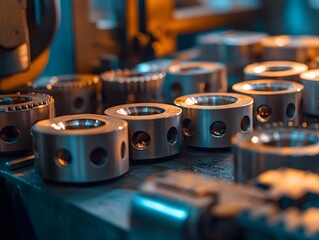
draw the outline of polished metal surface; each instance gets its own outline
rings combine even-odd
[[[273,128],[255,131],[245,135],[237,134],[232,140],[234,148],[235,164],[235,180],[241,182],[245,182],[270,169],[276,169],[282,167],[288,167],[317,172],[319,172],[319,135],[318,131],[309,129],[287,128],[277,127],[279,128]]]
[[[206,148],[222,148],[231,146],[231,138],[238,132],[248,132],[252,129],[253,121],[252,111],[253,107],[253,99],[246,95],[230,93],[201,93],[186,95],[175,99],[174,103],[183,109],[182,123],[184,138],[184,142],[187,146]]]
[[[319,53],[319,36],[303,35],[281,35],[279,36],[273,36],[265,38],[261,40],[261,44],[263,49],[263,59],[266,61],[280,60],[300,62],[309,65],[311,68],[316,62],[316,58]]]
[[[32,91],[44,93],[48,94],[54,97],[55,101],[56,112],[56,116],[71,114],[93,113],[97,113],[99,105],[100,79],[98,76],[89,74],[75,74],[73,75],[64,75],[49,77],[43,77],[33,82],[30,82],[29,85]]]
[[[243,70],[245,75],[246,80],[267,79],[274,79],[289,80],[297,82],[301,82],[300,81],[299,75],[304,72],[308,70],[308,66],[302,63],[287,61],[267,61],[265,62],[255,63],[247,65]]]
[[[227,72],[226,68],[223,64],[219,63],[201,62],[184,62],[177,64],[173,65],[168,68],[166,73],[166,77],[164,81],[163,91],[165,102],[169,103],[173,103],[174,99],[180,96],[194,93],[213,92],[223,92],[227,91]]]
[[[154,103],[138,103],[134,104],[129,104],[121,105],[106,109],[105,114],[114,117],[122,119],[127,121],[129,126],[130,154],[132,160],[145,160],[162,158],[174,155],[179,153],[181,149],[182,138],[181,117],[182,110],[178,107],[166,104]]]
[[[315,69],[304,72],[300,76],[301,81],[304,86],[303,107],[303,112],[314,116],[319,116],[319,69]]]
[[[58,182],[83,183],[101,181],[115,178],[121,176],[129,170],[128,137],[128,131],[127,122],[122,120],[101,115],[93,114],[82,114],[78,115],[68,115],[37,122],[32,128],[34,144],[35,163],[38,174],[45,179]]]
[[[46,94],[34,93],[29,93],[27,94],[18,94],[0,95],[0,154],[15,154],[28,153],[32,152],[32,137],[30,133],[31,126],[36,122],[43,119],[54,118],[54,101],[52,97]]]
[[[260,40],[268,36],[266,33],[258,32],[254,32],[238,31],[232,30],[234,31],[229,31],[217,33],[212,33],[198,37],[199,59],[207,61],[213,61],[220,62],[224,63],[227,67],[230,74],[240,74],[240,70],[246,65],[256,61],[260,60],[261,50]]]
[[[101,74],[102,80],[102,92],[103,110],[109,107],[122,104],[131,103],[156,102],[162,102],[162,88],[163,80],[165,77],[165,73],[159,72],[137,72],[129,70],[117,70],[106,72]]]
[[[262,79],[260,80],[246,81],[234,84],[232,87],[233,90],[239,93],[251,96],[254,100],[253,109],[254,123],[254,127],[276,122],[283,122],[285,125],[298,126],[301,119],[301,105],[303,93],[303,85],[295,82],[282,80],[276,80]]]

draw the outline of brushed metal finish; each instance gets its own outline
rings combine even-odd
[[[261,40],[261,44],[263,49],[263,59],[266,61],[283,60],[288,61],[292,61],[304,63],[312,67],[316,62],[316,58],[319,54],[319,36],[309,35],[294,35],[296,36],[288,35],[281,35],[279,36],[273,36],[265,38]]]
[[[222,64],[218,63],[202,62],[185,62],[170,66],[167,70],[166,75],[164,82],[163,91],[165,102],[169,103],[173,103],[175,98],[183,95],[195,93],[212,92],[227,92],[227,72],[226,67]]]
[[[287,125],[299,126],[301,118],[301,105],[304,86],[303,85],[295,82],[282,80],[276,80],[262,79],[260,80],[246,81],[235,84],[232,87],[233,90],[239,93],[251,96],[254,100],[253,109],[254,123],[254,127],[276,122],[282,122]]]
[[[252,129],[253,115],[252,117],[253,99],[250,97],[242,94],[226,93],[201,93],[186,95],[175,99],[174,103],[183,109],[183,124],[184,141],[186,145],[194,147],[207,148],[222,148],[231,146],[231,138],[238,132],[247,132]]]
[[[304,86],[303,107],[303,109],[304,113],[311,114],[309,115],[319,116],[319,69],[315,69],[304,72],[300,76],[301,81]]]
[[[83,183],[101,181],[115,178],[121,176],[129,170],[128,137],[128,131],[127,122],[122,120],[101,115],[91,114],[82,114],[78,115],[67,115],[48,120],[38,121],[32,128],[34,144],[35,164],[38,174],[47,180],[60,182],[79,183]]]
[[[237,134],[232,141],[234,149],[235,163],[235,180],[241,182],[245,182],[270,169],[276,169],[282,167],[287,167],[313,171],[319,173],[319,134],[316,130],[292,128],[280,128],[275,128],[255,131],[245,135]]]
[[[273,79],[288,80],[297,82],[301,82],[300,81],[299,75],[304,72],[308,70],[308,66],[302,63],[287,61],[266,61],[268,62],[263,62],[250,64],[245,67],[243,71],[244,71],[245,77],[246,80],[267,79]]]
[[[30,82],[29,85],[32,91],[44,93],[48,94],[54,97],[55,101],[56,115],[57,116],[72,114],[97,113],[100,102],[100,90],[101,84],[99,76],[95,75],[87,74],[73,74],[68,75],[62,75],[50,77],[43,77],[33,82]]]
[[[55,113],[54,110],[54,99],[50,96],[46,94],[34,93],[30,93],[26,94],[16,94],[0,95],[0,154],[19,154],[32,152],[32,137],[30,133],[31,127],[35,122],[44,119],[53,118]]]
[[[102,92],[103,110],[110,107],[122,104],[132,103],[155,102],[162,102],[162,88],[163,80],[165,77],[165,73],[159,72],[137,72],[129,70],[117,70],[106,72],[101,74],[102,80]]]
[[[129,128],[130,152],[131,160],[142,160],[157,159],[177,154],[180,152],[182,140],[181,117],[182,110],[178,107],[166,104],[154,103],[138,103],[134,104],[129,104],[121,105],[110,108],[105,111],[105,114],[114,117],[126,120],[128,122]]]

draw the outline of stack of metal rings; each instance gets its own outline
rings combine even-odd
[[[227,91],[227,72],[226,67],[222,64],[218,63],[200,62],[186,62],[182,63],[176,64],[168,68],[166,78],[164,82],[164,96],[165,102],[169,103],[173,103],[174,99],[180,96],[193,93],[214,92],[223,92]]]
[[[204,148],[223,148],[231,146],[231,138],[238,132],[242,132],[246,133],[252,129],[252,117],[253,99],[247,95],[228,93],[202,93],[200,94],[191,94],[177,98],[174,102],[175,104],[183,109],[183,120],[182,124],[184,136],[184,143],[189,146]]]
[[[304,86],[303,109],[304,113],[309,114],[315,116],[319,116],[319,69],[313,69],[315,70],[310,70],[301,74],[300,76],[302,84],[304,85]]]
[[[93,114],[80,114],[82,115],[63,116],[52,119],[37,122],[32,128],[36,168],[40,176],[47,180],[60,182],[81,183],[93,182],[111,179],[122,175],[127,172],[129,168],[128,139],[128,131],[127,122],[122,120],[105,116]]]
[[[166,73],[155,73],[151,72],[139,73],[132,70],[117,70],[115,71],[111,71],[101,74],[102,80],[102,91],[103,109],[113,106],[123,104],[129,103],[148,102],[162,102],[162,83]]]
[[[263,126],[263,125],[275,122],[282,122],[287,125],[298,126],[301,118],[301,111],[300,113],[303,89],[304,89],[303,85],[292,81],[262,79],[261,80],[247,81],[241,82],[233,85],[233,90],[237,92],[251,96],[254,100],[253,114],[254,116],[254,126]]]
[[[54,117],[54,99],[50,96],[46,94],[38,94],[31,93],[27,94],[20,94],[0,95],[0,154],[17,154],[32,153],[32,137],[30,133],[32,124],[40,120]]]
[[[92,113],[97,113],[99,105],[100,79],[97,75],[83,74],[76,74],[74,75],[65,75],[50,77],[44,77],[37,80],[28,84],[32,91],[46,93],[50,95],[55,99],[56,115],[59,116],[69,114]]]
[[[131,104],[121,105],[110,108],[105,111],[105,114],[114,117],[122,119],[127,121],[129,126],[129,132],[131,160],[144,160],[157,159],[166,157],[180,153],[182,136],[181,131],[181,109],[175,106],[165,104],[137,103],[135,104]]]
[[[289,80],[293,81],[300,82],[300,80],[299,75],[304,72],[308,70],[308,66],[302,63],[286,61],[270,61],[266,62],[263,62],[250,64],[245,67],[243,71],[244,71],[245,77],[246,80],[265,79],[278,79]]]
[[[276,169],[282,167],[288,167],[319,172],[319,133],[315,130],[304,129],[286,128],[279,127],[275,128],[265,129],[261,131],[256,131],[245,135],[239,134],[232,140],[234,146],[235,162],[235,180],[241,182],[245,182],[257,176],[261,173],[270,169]]]
[[[264,60],[268,61],[279,60],[283,60],[299,62],[304,63],[310,66],[316,63],[316,58],[319,54],[319,37],[317,36],[297,35],[299,36],[280,35],[282,36],[274,36],[265,38],[261,40],[261,44],[263,48],[263,56]]]

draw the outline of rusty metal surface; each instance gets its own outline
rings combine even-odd
[[[160,173],[166,170],[187,170],[195,173],[208,175],[213,178],[224,179],[229,182],[233,181],[233,163],[231,149],[214,150],[201,150],[185,148],[180,154],[157,163],[132,165],[130,171],[124,176],[115,180],[92,184],[70,185],[43,181],[37,174],[33,166],[18,169],[12,172],[1,166],[0,175],[0,184],[8,190],[7,199],[12,204],[11,208],[1,205],[1,207],[9,209],[7,214],[14,214],[18,236],[36,237],[38,239],[103,239],[121,239],[126,238],[130,228],[129,218],[130,214],[130,202],[137,188],[146,178],[155,173]],[[2,162],[7,159],[0,158]]]

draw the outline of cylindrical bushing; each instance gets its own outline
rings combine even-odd
[[[269,35],[259,32],[233,31],[235,30],[218,33],[212,33],[201,36],[198,39],[199,55],[199,59],[206,61],[211,61],[220,62],[224,63],[227,67],[228,73],[232,75],[238,75],[242,74],[242,68],[248,64],[255,62],[260,60],[261,54],[261,48],[260,41]]]
[[[315,70],[310,70],[303,73],[300,76],[301,81],[304,86],[303,107],[303,109],[304,113],[311,114],[309,115],[319,116],[319,69],[313,69]]]
[[[233,85],[232,89],[239,93],[251,96],[254,100],[253,108],[254,124],[255,127],[275,122],[282,122],[288,125],[298,126],[301,119],[301,105],[303,90],[304,89],[303,85],[295,82],[282,80],[278,80],[260,79],[262,80],[245,81]]]
[[[141,72],[139,73],[132,70],[118,70],[106,72],[101,74],[102,80],[102,93],[103,109],[117,105],[129,103],[154,102],[162,102],[162,82],[165,77],[165,73],[159,72]]]
[[[253,99],[246,95],[230,93],[202,93],[200,94],[192,94],[183,96],[175,99],[174,103],[183,109],[183,120],[182,125],[184,136],[184,143],[189,146],[204,148],[223,148],[231,146],[231,138],[238,132],[242,132],[246,133],[252,129],[252,117]]]
[[[0,95],[0,154],[6,155],[7,154],[15,154],[32,153],[32,137],[30,133],[31,127],[35,122],[43,119],[54,118],[54,99],[50,96],[46,94],[34,93],[30,93],[26,94],[18,94]]]
[[[261,40],[261,44],[263,49],[263,59],[266,61],[280,60],[300,62],[311,66],[316,63],[316,58],[319,54],[319,37],[317,36],[298,35],[294,36],[284,35],[279,36],[274,36],[265,38]]]
[[[165,104],[153,103],[137,103],[135,104],[129,104],[121,105],[110,108],[105,111],[105,114],[114,117],[126,120],[128,122],[129,128],[130,151],[132,160],[144,160],[157,159],[166,157],[180,153],[182,136],[181,131],[181,109],[175,106]]]
[[[129,168],[128,139],[128,123],[122,120],[101,115],[93,114],[81,114],[79,115],[67,115],[48,120],[38,121],[32,128],[34,144],[35,163],[38,174],[45,179],[58,182],[83,183],[100,181],[112,179],[120,176],[127,172]]]
[[[166,77],[164,83],[163,89],[165,102],[169,103],[173,103],[175,98],[183,95],[195,93],[212,92],[223,92],[227,91],[227,72],[226,67],[222,64],[218,63],[200,62],[186,62],[182,63],[176,64],[168,68]]]
[[[279,128],[274,128],[255,131],[245,135],[237,134],[232,141],[234,147],[235,165],[235,181],[244,182],[256,177],[261,173],[271,169],[276,169],[282,167],[288,167],[319,172],[319,135],[318,131],[306,129],[291,128],[287,128],[277,127]]]
[[[73,75],[64,75],[49,77],[43,77],[33,82],[30,82],[29,85],[32,91],[44,93],[51,95],[55,100],[56,116],[71,114],[92,113],[97,113],[99,105],[100,98],[99,94],[100,90],[100,80],[99,76],[95,75],[85,74],[75,74]]]
[[[301,63],[286,61],[270,61],[266,62],[263,62],[250,64],[245,67],[243,71],[244,71],[245,77],[246,80],[267,79],[277,79],[288,80],[297,82],[301,82],[300,81],[299,75],[304,72],[308,70],[307,65]]]

